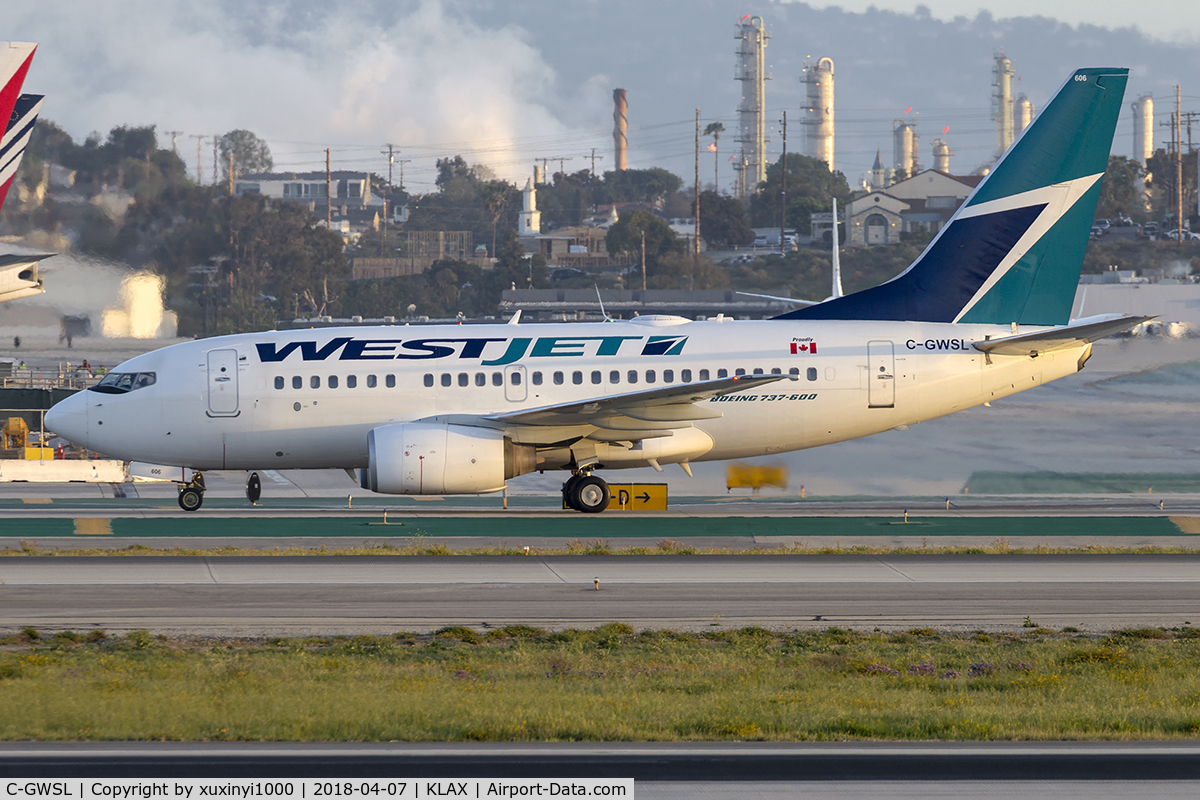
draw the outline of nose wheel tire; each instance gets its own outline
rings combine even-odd
[[[593,475],[576,478],[570,485],[570,495],[567,502],[572,508],[585,513],[598,513],[603,511],[608,507],[611,495],[607,483],[602,479]]]
[[[193,512],[199,510],[203,501],[203,493],[195,488],[186,488],[179,492],[178,501],[179,505],[184,511]]]
[[[261,481],[257,472],[252,472],[249,477],[246,484],[246,497],[251,504],[256,504],[260,498],[262,493]]]

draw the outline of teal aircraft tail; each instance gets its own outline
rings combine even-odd
[[[1061,325],[1068,322],[1127,80],[1128,70],[1113,68],[1077,69],[907,271],[880,286],[789,312],[782,319],[855,319],[1041,325]]]

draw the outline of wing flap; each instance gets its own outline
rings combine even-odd
[[[978,350],[993,355],[1031,355],[1093,342],[1119,332],[1126,331],[1155,317],[1150,316],[1111,315],[1101,315],[1080,320],[1073,324],[1049,330],[975,342],[973,346]]]

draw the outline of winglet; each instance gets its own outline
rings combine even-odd
[[[519,321],[521,316],[522,310],[518,308],[516,311],[507,323],[509,325],[519,325]]]

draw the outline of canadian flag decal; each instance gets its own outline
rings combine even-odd
[[[816,354],[817,350],[817,345],[815,341],[801,342],[794,342],[791,343],[791,352],[793,355],[812,354]]]

